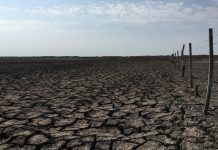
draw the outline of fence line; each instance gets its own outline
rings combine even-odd
[[[210,46],[208,44],[203,46],[195,48],[193,49],[196,50],[206,47]]]
[[[202,44],[203,43],[208,42],[208,40],[203,40],[205,41],[201,41],[193,44],[193,46],[197,46]]]
[[[213,34],[213,30],[211,27],[209,30],[209,39],[198,42],[194,44],[193,43],[194,47],[193,48],[192,43],[189,43],[189,68],[190,72],[189,76],[190,82],[190,87],[192,88],[194,87],[193,80],[193,74],[192,59],[192,55],[193,51],[194,51],[208,47],[209,53],[209,67],[208,80],[207,91],[205,100],[205,104],[203,112],[205,116],[209,114],[208,111],[210,103],[211,96],[212,90],[213,80],[213,76],[214,58],[214,46],[217,45],[218,45],[218,42],[214,42],[214,40],[217,36],[218,38],[218,34],[217,33],[214,37]],[[184,53],[185,45],[183,45],[183,49],[181,51],[181,56],[179,56],[179,51],[176,52],[171,55],[172,57],[172,61],[176,67],[178,67],[179,72],[180,70],[180,64],[181,62],[182,69],[182,77],[184,77],[185,73],[184,57]],[[196,97],[200,96],[198,91],[199,85],[196,85],[195,87]],[[207,46],[203,43],[205,43],[208,42]],[[205,45],[201,46],[200,45],[204,44]],[[195,46],[199,46],[198,47],[195,48]],[[180,60],[181,57],[181,61]]]

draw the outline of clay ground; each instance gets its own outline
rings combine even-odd
[[[145,57],[120,58],[115,58],[4,58],[0,58],[0,149],[30,149],[42,149],[46,150],[51,149],[64,149],[87,150],[91,149],[114,150],[125,150],[129,149],[146,150],[175,150],[186,149],[188,150],[217,149],[217,140],[215,136],[217,121],[217,106],[216,102],[218,94],[218,70],[215,70],[214,85],[211,105],[210,108],[210,115],[204,117],[203,112],[205,93],[205,86],[207,83],[207,73],[208,67],[207,63],[198,62],[194,63],[194,85],[200,85],[200,97],[195,97],[195,93],[193,89],[189,88],[188,68],[185,78],[181,78],[180,73],[170,61],[164,59]],[[217,68],[218,64],[214,66]]]

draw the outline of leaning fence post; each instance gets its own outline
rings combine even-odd
[[[213,57],[213,30],[211,27],[209,30],[209,67],[208,80],[208,84],[206,98],[204,112],[205,116],[206,115],[208,114],[208,110],[210,102],[212,88],[213,72],[213,62],[214,64]]]
[[[185,44],[183,44],[183,47],[181,52],[182,66],[182,77],[184,77],[185,73],[185,69],[184,58],[184,54]]]
[[[190,87],[193,88],[193,77],[192,64],[192,45],[193,44],[189,43],[189,61],[190,75]]]

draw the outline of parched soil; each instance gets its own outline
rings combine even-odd
[[[194,84],[199,86],[200,97],[195,97],[195,91],[189,87],[188,68],[185,78],[181,78],[181,74],[169,60],[164,59],[141,57],[131,58],[40,58],[0,59],[0,149],[42,149],[46,150],[61,149],[86,150],[92,149],[105,150],[126,150],[130,149],[141,150],[181,150],[179,149],[190,150],[217,149],[217,140],[215,136],[217,129],[217,106],[215,100],[218,94],[217,85],[218,81],[218,77],[214,77],[214,86],[212,100],[208,116],[203,115],[205,92],[205,86],[207,83],[207,64],[194,64]]]

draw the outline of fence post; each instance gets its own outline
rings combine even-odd
[[[177,64],[176,63],[177,60],[176,53],[174,53],[174,62],[175,68]]]
[[[180,55],[179,57],[179,51],[177,51],[177,61],[179,72],[180,70],[180,57],[179,59]]]
[[[171,54],[171,62],[174,63],[174,54]]]
[[[214,65],[213,56],[213,30],[211,27],[209,30],[209,67],[208,80],[208,84],[206,98],[204,112],[205,116],[206,115],[208,114],[208,110],[210,102],[212,88],[213,74],[213,63]]]
[[[195,97],[200,97],[199,91],[199,87],[201,86],[198,85],[196,86],[195,87],[195,95],[196,93]]]
[[[185,75],[185,69],[184,58],[184,54],[185,44],[183,44],[183,47],[181,52],[182,66],[182,77],[186,76]]]
[[[193,88],[193,76],[192,63],[192,45],[193,44],[189,43],[189,61],[190,75],[190,87]]]

